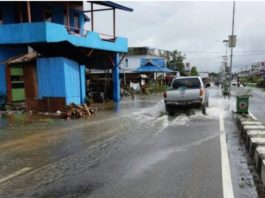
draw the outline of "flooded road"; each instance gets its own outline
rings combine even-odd
[[[110,103],[99,107],[99,112],[95,117],[84,119],[67,121],[40,117],[35,120],[21,116],[10,118],[0,117],[0,197],[136,197],[223,197],[223,191],[219,121],[221,115],[224,119],[228,140],[228,146],[233,157],[230,162],[235,197],[257,197],[256,191],[246,163],[238,163],[238,160],[246,160],[242,156],[244,151],[239,139],[235,139],[237,130],[231,115],[231,100],[225,99],[220,95],[220,89],[210,88],[210,106],[207,110],[207,115],[203,115],[199,109],[181,109],[173,116],[166,116],[162,95],[139,97],[134,100],[128,98],[123,100],[119,105]],[[243,174],[246,180],[242,180]]]

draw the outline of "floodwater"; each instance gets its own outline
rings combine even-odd
[[[82,119],[72,120],[52,119],[42,115],[37,116],[17,114],[6,116],[1,116],[0,121],[0,196],[9,197],[17,196],[22,197],[85,197],[95,192],[99,193],[103,189],[115,190],[115,193],[104,197],[120,197],[114,195],[119,192],[118,185],[121,181],[124,185],[131,180],[140,179],[139,184],[146,183],[142,178],[157,165],[169,160],[169,156],[182,155],[187,152],[191,152],[191,149],[203,145],[207,148],[207,142],[211,141],[218,142],[219,130],[213,134],[212,130],[218,128],[220,115],[226,117],[230,114],[231,106],[229,100],[220,97],[219,90],[213,88],[210,92],[210,106],[207,110],[207,115],[203,115],[200,109],[179,109],[174,116],[166,116],[162,95],[139,96],[134,99],[125,98],[118,104],[112,103],[100,104],[96,116]],[[20,170],[27,170],[15,178],[7,177]],[[179,172],[172,168],[167,174],[173,175]],[[174,193],[176,183],[172,181],[172,189]],[[218,163],[219,156],[215,154],[215,163]],[[161,180],[161,187],[165,185],[165,181]],[[221,152],[215,147],[216,154]],[[1,179],[9,178],[1,183]],[[220,192],[218,184],[216,192]],[[177,174],[174,180],[179,180]],[[109,189],[113,184],[115,189]],[[188,179],[189,169],[186,174]],[[143,193],[145,189],[140,189]]]

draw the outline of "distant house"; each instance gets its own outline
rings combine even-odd
[[[140,75],[134,72],[137,68],[144,64],[148,62],[148,61],[157,66],[162,67],[166,67],[166,62],[170,59],[171,55],[171,51],[154,48],[146,47],[129,47],[129,52],[128,50],[127,58],[121,66],[121,73],[126,75],[126,82],[133,81],[133,82],[137,81],[137,77]]]
[[[140,61],[145,61],[149,59],[152,59],[155,63],[160,65],[161,66],[166,66],[166,62],[170,59],[171,55],[171,51],[154,48],[146,47],[129,47],[128,56],[127,54],[128,64],[126,69],[125,67],[125,71],[129,73],[136,69],[138,67],[139,67],[142,62]]]
[[[242,78],[245,77],[265,77],[265,63],[264,61],[260,61],[260,62],[253,63],[250,67],[250,69],[240,70],[242,71],[238,72],[238,76]]]
[[[0,95],[7,95],[7,102],[11,103],[21,101],[26,103],[27,107],[44,111],[49,110],[53,111],[64,108],[65,105],[72,103],[83,104],[87,95],[86,78],[85,72],[87,68],[97,68],[99,69],[108,68],[112,69],[113,101],[120,101],[120,93],[119,70],[120,57],[128,51],[127,39],[116,36],[115,19],[116,10],[132,11],[132,9],[123,6],[109,1],[89,2],[91,5],[88,10],[84,10],[83,2],[75,1],[71,2],[55,1],[49,1],[45,2],[37,1],[12,1],[10,2],[0,2]],[[108,35],[94,32],[95,12],[106,10],[113,12],[113,35]],[[89,23],[90,29],[85,29],[85,23]],[[100,5],[102,9],[95,8]]]

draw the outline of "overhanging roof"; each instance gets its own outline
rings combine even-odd
[[[39,43],[31,44],[30,46],[35,50],[43,57],[63,57],[71,59],[76,61],[81,65],[86,65],[90,68],[94,68],[103,69],[112,68],[113,66],[112,58],[115,53],[110,51],[102,50],[92,49],[81,47],[74,46],[74,45],[66,41],[62,42],[52,43]]]
[[[109,1],[86,1],[94,4],[102,5],[103,6],[110,7],[114,9],[118,9],[126,11],[133,12],[133,9],[129,8],[119,4]]]

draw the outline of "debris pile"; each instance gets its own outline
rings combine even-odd
[[[81,105],[77,105],[73,103],[67,106],[66,106],[65,110],[61,115],[62,118],[67,119],[72,119],[86,117],[94,116],[97,111],[97,109],[96,107],[88,106],[87,104]]]

